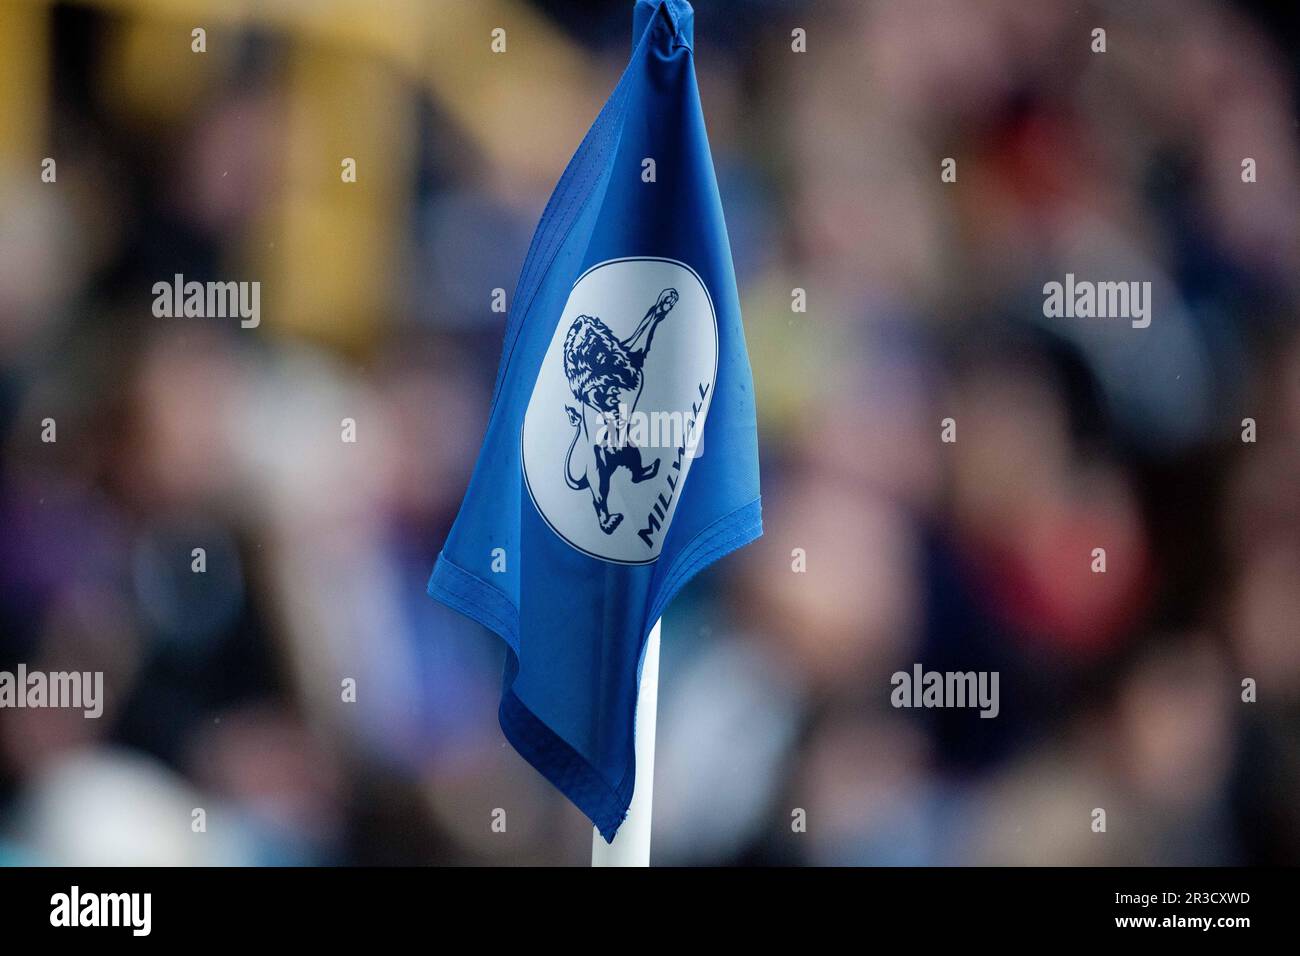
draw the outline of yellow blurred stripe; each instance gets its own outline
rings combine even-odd
[[[84,5],[129,15],[176,22],[187,29],[256,27],[282,31],[305,41],[381,57],[418,84],[430,89],[444,109],[506,174],[552,180],[606,97],[612,78],[586,60],[582,51],[544,17],[519,0],[321,0],[77,0]],[[44,0],[22,0],[8,9],[21,11],[29,18],[46,5]],[[491,53],[491,30],[506,29],[507,53]],[[44,45],[28,44],[28,55]]]
[[[17,175],[30,175],[33,182],[39,174],[38,164],[46,145],[49,99],[48,66],[49,49],[48,34],[49,12],[41,5],[0,3],[0,167],[6,170],[20,170]]]
[[[301,43],[290,52],[282,189],[255,229],[246,251],[252,269],[264,269],[270,314],[277,316],[270,329],[309,335],[349,349],[365,349],[378,330],[378,320],[391,313],[393,295],[400,288],[415,158],[414,138],[408,120],[415,112],[410,90],[393,71],[374,58]],[[357,182],[343,183],[340,164],[345,157],[357,160]]]

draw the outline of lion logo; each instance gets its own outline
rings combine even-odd
[[[523,475],[536,509],[553,531],[578,550],[603,560],[631,564],[653,562],[661,548],[702,434],[717,370],[717,326],[711,298],[699,275],[683,263],[658,257],[609,260],[592,267],[578,279],[557,322],[526,410],[521,434]]]
[[[642,463],[641,450],[627,438],[629,416],[635,411],[644,383],[643,367],[653,341],[655,330],[679,300],[677,289],[664,289],[628,338],[621,341],[600,318],[580,314],[568,329],[563,346],[563,369],[573,396],[581,403],[581,410],[566,404],[567,417],[574,428],[574,435],[564,462],[564,479],[572,490],[590,489],[600,528],[607,536],[615,531],[625,515],[608,510],[608,497],[611,475],[620,467],[626,468],[636,484],[656,477],[660,464],[657,458],[650,466]],[[592,450],[586,466],[576,475],[573,469],[573,453],[580,440]],[[592,412],[600,424],[593,428]],[[591,476],[592,465],[596,473],[594,483]]]

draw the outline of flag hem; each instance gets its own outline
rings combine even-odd
[[[518,609],[502,591],[457,565],[440,552],[426,589],[429,596],[495,632],[507,645],[507,668],[497,717],[504,735],[525,760],[569,798],[593,823],[607,842],[611,842],[628,811],[635,783],[635,763],[631,764],[616,788],[611,786],[599,771],[531,711],[512,690],[518,670]],[[760,496],[701,529],[674,559],[658,589],[660,594],[647,617],[651,627],[683,585],[712,562],[762,536]],[[641,635],[641,652],[649,633]]]

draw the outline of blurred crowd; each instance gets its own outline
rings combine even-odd
[[[1300,863],[1300,22],[1265,3],[880,0],[698,2],[696,62],[738,275],[759,408],[766,537],[695,580],[665,615],[652,859],[661,864],[1207,864]],[[630,0],[386,0],[369,5],[7,0],[0,7],[0,667],[104,672],[105,712],[0,709],[0,863],[327,864],[585,863],[591,850],[588,822],[511,750],[495,722],[503,652],[497,638],[426,597],[423,586],[464,491],[484,427],[505,321],[492,290],[511,291],[548,193],[618,75],[630,44]],[[1066,275],[1153,283],[1152,324],[1043,317],[1043,285]],[[999,672],[1000,714],[891,708],[891,673],[925,669]],[[153,284],[185,279],[261,281],[263,320],[153,317]]]

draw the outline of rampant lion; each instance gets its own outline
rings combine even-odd
[[[651,347],[655,329],[679,300],[677,289],[664,289],[627,340],[621,342],[599,317],[578,315],[566,334],[563,349],[564,369],[571,391],[582,407],[564,406],[575,433],[564,463],[565,481],[572,490],[591,489],[599,526],[606,535],[613,533],[625,516],[608,511],[608,498],[611,476],[620,467],[627,467],[635,484],[651,479],[659,472],[659,459],[648,466],[642,464],[641,450],[626,439],[627,427],[644,385],[643,365]],[[579,475],[572,473],[572,457],[581,437],[592,447],[592,455]],[[594,487],[590,477],[593,464],[596,472]],[[594,423],[587,415],[594,412]]]

